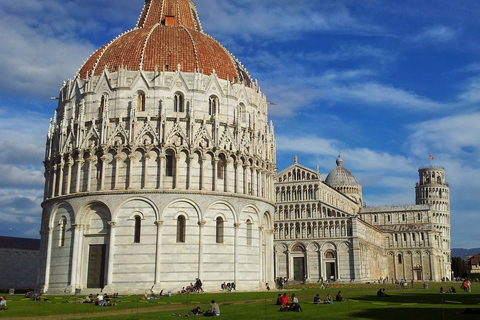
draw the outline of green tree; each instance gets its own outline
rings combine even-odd
[[[455,277],[465,277],[467,276],[467,272],[465,262],[465,260],[460,257],[452,257],[451,260],[452,266],[452,270],[454,274]]]

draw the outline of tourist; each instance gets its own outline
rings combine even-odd
[[[211,305],[212,303],[211,309],[202,314],[205,316],[219,316],[220,314],[220,309],[218,305],[219,304],[216,304],[215,300],[211,300]]]
[[[346,301],[345,300],[342,295],[341,292],[342,291],[339,291],[336,296],[336,297],[335,301],[342,302]]]
[[[315,304],[319,304],[321,303],[319,294],[317,293],[315,297],[314,298],[313,303]]]
[[[290,310],[293,311],[298,312],[300,311],[301,313],[302,309],[301,306],[298,300],[298,299],[294,293],[292,293],[291,297]]]
[[[324,299],[324,304],[333,304],[333,300],[330,294],[327,294],[327,296],[325,300]]]
[[[4,295],[2,298],[1,296],[0,305],[0,310],[8,310],[6,297]]]

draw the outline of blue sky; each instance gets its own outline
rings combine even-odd
[[[274,123],[277,142],[277,166],[281,171],[292,163],[296,153],[301,164],[313,168],[318,164],[324,179],[334,166],[337,155],[340,151],[345,164],[363,187],[364,198],[368,206],[413,204],[418,167],[432,165],[444,167],[451,190],[452,247],[480,247],[478,227],[480,223],[480,168],[480,40],[480,1],[341,0],[309,1],[305,0],[196,0],[197,7],[204,31],[219,41],[243,63],[253,78],[257,79],[268,100],[277,104],[270,106],[269,114]],[[43,161],[46,132],[57,103],[49,98],[57,95],[63,81],[73,77],[82,64],[96,49],[136,25],[144,0],[42,0],[0,1],[0,38],[2,57],[0,61],[0,227],[0,236],[38,237],[43,195]],[[436,158],[430,164],[429,153]]]

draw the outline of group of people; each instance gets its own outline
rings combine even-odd
[[[280,294],[278,295],[276,304],[281,306],[279,311],[290,311],[301,312],[302,310],[301,306],[298,299],[295,294],[294,292],[289,299],[286,293],[282,294],[284,295]]]
[[[165,295],[164,290],[161,290],[157,296],[153,290],[151,290],[151,294],[149,298],[148,293],[146,290],[145,292],[141,299],[144,300],[152,300],[157,299],[160,297],[166,297],[164,296],[170,297],[171,295],[171,291],[168,291],[167,295],[166,293]]]
[[[462,282],[461,289],[465,292],[471,292],[471,281],[467,279],[464,279]]]
[[[195,283],[196,284],[191,283],[187,286],[182,288],[183,289],[179,291],[179,293],[184,294],[188,294],[194,292],[204,292],[203,288],[201,287],[203,286],[202,281],[198,278],[196,278]]]
[[[191,310],[186,314],[181,314],[175,313],[171,315],[173,316],[182,317],[182,316],[186,317],[193,316],[201,315],[206,316],[219,316],[220,314],[220,309],[218,305],[215,300],[211,300],[211,307],[208,311],[203,312],[199,306]]]
[[[333,302],[335,301],[340,302],[344,302],[345,300],[343,296],[341,291],[338,291],[335,300],[333,300],[331,294],[327,294],[326,298],[322,301],[318,293],[316,295],[313,300],[313,303],[316,304],[333,304]]]
[[[221,289],[224,290],[228,291],[235,290],[236,292],[236,286],[234,282],[230,283],[226,283],[224,281],[221,285]]]
[[[277,277],[275,280],[275,284],[278,289],[281,290],[283,289],[284,283],[285,285],[288,281],[288,278],[284,277]]]
[[[456,293],[456,289],[452,286],[449,287],[448,291],[444,290],[443,286],[441,286],[440,289],[440,291],[438,292],[443,293]]]
[[[389,297],[388,293],[387,295],[385,289],[386,288],[380,288],[377,292],[377,297]]]

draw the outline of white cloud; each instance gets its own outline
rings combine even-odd
[[[425,29],[420,33],[413,37],[413,40],[417,42],[431,42],[442,43],[449,42],[453,40],[457,37],[458,31],[450,27],[442,25],[437,25],[435,26],[431,26]]]

